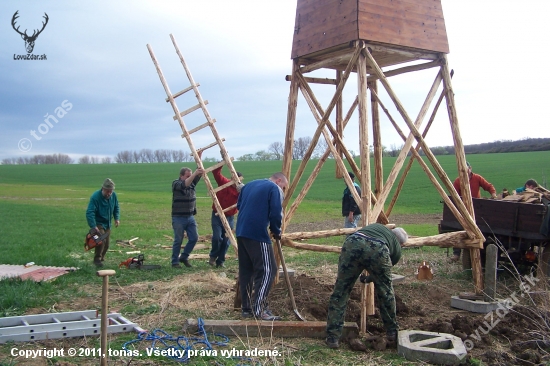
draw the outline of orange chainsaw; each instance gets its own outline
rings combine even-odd
[[[127,260],[122,262],[119,264],[119,268],[125,267],[129,269],[159,269],[162,267],[159,265],[145,265],[143,264],[144,260],[144,254],[140,254],[136,257],[128,258]]]
[[[87,251],[94,248],[99,245],[102,245],[104,240],[109,236],[109,232],[104,232],[106,233],[102,234],[97,230],[95,228],[91,228],[93,229],[90,229],[86,236],[84,245],[85,251]]]

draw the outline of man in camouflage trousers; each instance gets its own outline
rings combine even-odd
[[[376,223],[364,227],[346,238],[339,258],[338,273],[333,293],[330,298],[328,309],[327,324],[327,333],[326,344],[331,348],[338,348],[344,322],[346,306],[350,295],[355,283],[363,270],[367,270],[370,276],[361,276],[361,282],[374,282],[376,296],[382,320],[387,333],[388,342],[396,342],[398,326],[396,319],[396,308],[395,297],[392,284],[391,267],[397,263],[401,256],[401,246],[408,238],[407,234],[402,228],[388,229],[383,225]]]

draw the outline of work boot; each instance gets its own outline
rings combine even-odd
[[[216,258],[212,257],[210,257],[208,264],[213,267],[215,266]]]
[[[339,347],[339,341],[337,338],[330,336],[325,339],[326,346],[327,345],[329,348],[334,349],[338,349]]]
[[[183,267],[179,264],[172,264],[172,268],[181,268]]]
[[[216,268],[225,268],[225,267],[224,263],[218,263],[220,264],[216,264]]]
[[[386,337],[388,343],[396,343],[397,339],[397,332],[396,330],[392,330],[387,332]]]
[[[271,313],[271,311],[266,309],[258,316],[256,317],[260,320],[267,321],[280,321],[282,318]]]
[[[185,265],[185,267],[191,268],[193,266],[189,263],[188,259],[180,259],[179,261]]]
[[[253,318],[253,313],[250,311],[243,310],[241,314],[242,318]]]
[[[99,260],[94,260],[94,265],[99,268],[103,267],[103,263]]]

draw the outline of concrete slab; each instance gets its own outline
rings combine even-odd
[[[287,268],[287,271],[290,278],[294,277],[295,275],[295,270],[290,268]],[[283,279],[284,281],[284,272],[282,268],[280,268],[279,271],[279,279]]]
[[[71,267],[58,267],[44,266],[32,265],[27,267],[23,265],[10,265],[0,264],[0,280],[6,278],[15,277],[19,277],[24,280],[29,279],[39,282],[42,281],[47,281],[67,273],[77,270],[79,268]]]
[[[318,321],[273,321],[239,320],[204,320],[204,327],[207,332],[221,333],[227,336],[232,336],[236,335],[241,336],[256,337],[260,336],[265,337],[295,337],[326,338],[326,322]],[[358,336],[358,325],[354,322],[345,322],[343,327],[342,338],[354,338]],[[198,328],[198,323],[197,319],[188,319],[184,321],[183,330],[194,334]]]
[[[493,302],[488,302],[477,300],[473,300],[461,298],[458,296],[451,296],[451,307],[452,307],[472,312],[479,313],[488,313],[497,309],[499,304],[499,301]]]
[[[410,361],[420,361],[427,362],[431,364],[446,365],[459,365],[467,354],[464,344],[460,338],[446,333],[439,333],[415,330],[403,330],[398,332],[398,354]]]
[[[405,281],[405,276],[394,274],[392,272],[392,283],[395,284],[401,283]]]

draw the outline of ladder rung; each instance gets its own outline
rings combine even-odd
[[[204,169],[205,174],[210,172],[220,167],[223,167],[225,165],[225,161],[222,161],[206,169]]]
[[[187,137],[186,136],[198,131],[210,125],[210,122],[205,122],[205,123],[194,128],[188,131],[186,135],[184,132],[181,136],[183,138]],[[214,119],[212,119],[212,123],[214,123],[217,121]]]
[[[174,99],[178,97],[191,90],[193,90],[193,86],[191,86],[183,90],[172,95],[172,96]],[[166,100],[166,102],[169,102],[170,100],[171,99],[167,97]],[[199,82],[198,84],[197,82],[196,87],[200,86]]]
[[[219,144],[218,142],[214,142],[202,148],[197,149],[197,151],[203,151]],[[221,140],[222,142],[226,140],[223,137]]]
[[[200,108],[202,108],[201,107],[200,103],[182,112],[180,112],[180,116],[182,117]],[[173,120],[177,120],[178,118],[179,117],[175,116],[174,115]],[[205,100],[204,103],[206,105],[208,104],[208,100]]]
[[[223,210],[224,213],[237,207],[237,204],[235,204],[233,205],[228,207]],[[214,215],[218,216],[220,215],[216,212],[216,214]]]
[[[235,184],[233,181],[231,181],[223,185],[216,187],[218,188],[213,189],[214,193],[216,193],[226,188]]]

